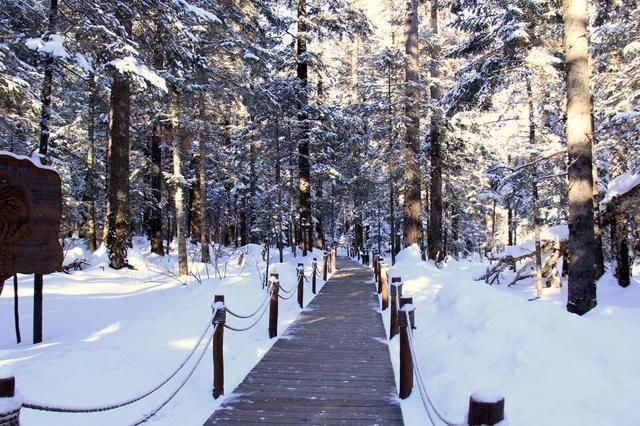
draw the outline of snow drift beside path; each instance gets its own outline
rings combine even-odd
[[[437,405],[451,418],[465,420],[469,396],[478,389],[491,388],[501,391],[505,395],[507,419],[511,425],[638,425],[638,415],[635,409],[639,395],[637,381],[640,376],[640,364],[636,360],[636,354],[640,353],[640,327],[629,327],[628,320],[640,324],[640,311],[637,306],[632,307],[629,314],[617,318],[607,315],[606,310],[621,310],[627,308],[621,303],[608,307],[603,300],[597,309],[585,317],[578,317],[553,304],[542,301],[530,302],[516,295],[520,292],[472,281],[473,272],[487,265],[450,261],[443,270],[421,260],[418,248],[414,246],[402,251],[390,274],[403,277],[403,294],[414,298],[417,328],[415,338],[419,360],[426,384]],[[418,391],[415,387],[413,394],[403,404],[406,424],[422,424],[426,420]],[[639,284],[635,280],[631,287],[618,294],[621,299],[631,294],[640,300]],[[390,346],[396,373],[398,368],[398,339],[394,338]],[[608,290],[606,300],[614,303],[608,281],[600,284]],[[388,323],[388,312],[382,315]]]
[[[121,401],[142,393],[159,383],[185,359],[211,318],[211,304],[214,294],[224,294],[226,305],[239,314],[252,313],[266,296],[262,284],[265,264],[261,261],[262,246],[248,246],[244,266],[237,266],[239,253],[234,253],[227,266],[227,279],[214,278],[214,269],[209,265],[209,280],[204,264],[192,260],[199,258],[198,247],[190,247],[190,271],[203,278],[201,284],[191,277],[181,277],[182,284],[171,275],[177,270],[177,257],[174,250],[170,256],[162,257],[149,253],[149,242],[143,238],[134,238],[134,247],[129,250],[129,261],[136,269],[115,271],[107,266],[109,260],[103,247],[92,256],[82,244],[66,249],[65,265],[77,258],[86,258],[90,266],[70,274],[57,273],[45,276],[44,319],[44,344],[31,345],[32,303],[33,290],[32,276],[20,276],[20,308],[23,342],[16,346],[13,328],[13,292],[8,284],[0,299],[0,365],[9,367],[15,375],[17,389],[27,400],[58,405],[78,407],[102,405]],[[209,347],[202,362],[182,391],[148,423],[160,425],[202,425],[224,398],[212,399],[212,355]],[[155,394],[132,405],[107,412],[92,414],[67,414],[40,412],[24,409],[21,418],[23,425],[97,425],[130,424],[155,408],[176,388],[193,364],[189,362],[184,371]],[[224,332],[225,392],[228,396],[276,340],[268,338],[268,315],[264,315],[259,324],[249,331],[240,333],[229,330]],[[285,263],[271,263],[270,272],[279,272],[281,282],[289,288],[295,288],[297,262],[304,262],[306,276],[310,277],[312,256],[294,258],[290,253],[285,253]],[[280,302],[278,331],[281,336],[300,311],[295,298]],[[236,327],[246,327],[255,320],[235,318],[228,314],[227,323]],[[312,299],[310,284],[305,284],[305,305]],[[271,262],[278,262],[278,251],[271,249]],[[319,277],[318,288],[324,283]]]

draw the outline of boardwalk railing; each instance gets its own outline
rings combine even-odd
[[[393,339],[395,335],[400,334],[400,369],[399,374],[400,382],[399,397],[405,399],[411,395],[415,379],[425,411],[432,425],[436,426],[436,419],[447,426],[480,425],[495,425],[504,420],[504,411],[505,401],[503,396],[493,391],[484,390],[475,392],[469,399],[469,408],[466,421],[457,422],[449,419],[435,403],[428,390],[417,358],[414,340],[415,320],[415,308],[412,297],[402,297],[402,279],[398,277],[391,277],[391,301],[389,338]],[[378,285],[378,292],[381,296],[382,311],[386,310],[385,292],[384,288],[388,280],[388,266],[374,253],[375,259],[373,266],[375,281]]]
[[[213,397],[217,398],[224,394],[224,371],[223,348],[224,329],[240,332],[250,330],[258,324],[269,308],[269,321],[268,330],[270,339],[277,336],[278,299],[289,300],[297,293],[299,305],[303,308],[302,299],[305,278],[303,264],[298,264],[297,272],[298,282],[297,288],[286,289],[280,284],[279,273],[271,273],[264,297],[256,309],[249,314],[242,314],[228,308],[225,304],[223,295],[215,295],[211,308],[212,312],[201,335],[186,357],[164,380],[145,391],[119,402],[94,406],[78,407],[57,405],[22,399],[16,391],[16,379],[12,376],[0,377],[0,426],[20,426],[20,413],[22,408],[43,411],[63,413],[92,413],[105,412],[133,404],[153,394],[166,385],[182,371],[200,347],[200,352],[190,369],[170,394],[156,408],[140,417],[133,425],[143,424],[154,416],[175,397],[192,376],[202,360],[209,346],[212,345],[214,374],[213,381]],[[324,269],[328,272],[335,271],[335,247],[324,256]],[[243,327],[227,324],[227,314],[240,320],[253,319],[252,323]],[[312,266],[314,295],[316,290],[317,261],[315,258]],[[204,345],[201,345],[208,333],[209,337]],[[281,296],[280,289],[289,296]]]

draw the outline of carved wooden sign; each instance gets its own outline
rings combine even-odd
[[[58,236],[62,212],[61,179],[56,170],[35,164],[27,157],[17,156],[7,152],[0,152],[0,284],[15,273],[50,273],[60,270],[63,259],[63,252],[58,240]]]

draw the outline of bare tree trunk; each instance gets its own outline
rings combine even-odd
[[[325,246],[324,229],[324,224],[323,211],[322,207],[324,203],[324,198],[322,185],[319,181],[316,187],[316,217],[315,232],[316,236],[315,241],[315,247],[320,250],[323,250]]]
[[[110,182],[109,193],[110,204],[109,221],[109,235],[108,248],[111,268],[120,269],[128,265],[127,258],[127,248],[129,244],[131,229],[129,198],[129,158],[130,144],[129,135],[130,113],[130,82],[128,77],[115,70],[112,77],[110,114],[109,167]],[[129,34],[132,28],[131,16],[122,14],[118,18],[125,27]]]
[[[204,93],[200,93],[200,119],[199,150],[200,156],[198,166],[199,196],[201,201],[199,206],[200,232],[201,254],[201,262],[206,263],[210,261],[210,251],[209,247],[210,241],[210,228],[207,211],[207,196],[206,192],[207,182],[206,176],[207,142],[208,133],[206,130],[206,99]]]
[[[589,84],[588,19],[588,0],[563,0],[563,15],[565,27],[564,42],[566,69],[567,105],[567,122],[566,127],[569,161],[569,277],[567,310],[582,315],[597,305],[595,279],[594,229],[592,157],[591,97]]]
[[[150,209],[149,226],[151,245],[151,252],[161,256],[164,255],[162,226],[162,152],[161,148],[162,138],[162,127],[159,119],[157,117],[154,123],[153,132],[151,140],[151,191],[152,200],[154,204]]]
[[[301,91],[301,101],[299,106],[298,119],[301,124],[301,131],[298,146],[299,195],[300,199],[300,213],[299,217],[300,227],[300,240],[303,256],[307,256],[307,251],[312,250],[311,242],[312,238],[311,203],[310,157],[309,132],[306,109],[308,101],[307,96],[308,72],[308,66],[306,56],[307,51],[306,18],[307,14],[306,7],[306,0],[299,0],[298,5],[298,25],[297,48],[297,76],[300,81]]]
[[[201,237],[201,227],[200,214],[202,202],[201,193],[201,186],[199,170],[199,166],[201,163],[200,152],[193,154],[190,163],[190,170],[195,170],[195,182],[191,186],[189,190],[189,200],[187,226],[190,240],[194,244],[200,241]]]
[[[88,214],[87,220],[88,248],[92,253],[97,249],[96,218],[95,197],[96,193],[95,182],[95,162],[94,158],[95,144],[95,124],[96,116],[95,112],[97,92],[95,74],[91,73],[89,77],[89,90],[88,109],[87,137],[88,141],[86,163],[86,188],[84,200],[87,204]]]
[[[594,246],[595,256],[595,279],[597,280],[605,273],[604,254],[602,239],[603,232],[602,225],[602,216],[600,212],[600,195],[598,183],[599,178],[596,158],[594,156],[592,160],[593,188],[594,229],[595,247]],[[592,107],[590,116],[592,129],[595,129],[595,118],[593,112],[593,102],[594,98],[592,93],[591,97]],[[593,147],[597,144],[597,139],[593,133],[592,142]]]
[[[406,42],[405,47],[407,58],[405,71],[406,77],[406,83],[405,94],[407,99],[405,109],[408,120],[406,127],[404,155],[404,207],[403,211],[404,221],[404,230],[403,234],[405,246],[420,243],[422,236],[421,216],[420,163],[419,159],[420,155],[420,94],[417,87],[419,80],[418,9],[419,0],[410,0],[405,27]]]
[[[630,282],[630,266],[629,249],[627,225],[627,215],[624,213],[617,213],[612,218],[612,222],[611,226],[615,248],[616,263],[615,276],[617,279],[620,286],[625,287],[629,286]]]
[[[278,207],[277,208],[277,230],[278,234],[277,239],[277,243],[279,254],[279,263],[283,263],[284,260],[283,255],[283,226],[282,222],[283,208],[283,200],[281,176],[281,162],[280,139],[280,124],[277,119],[276,124],[275,140],[276,144],[276,154],[275,177],[277,192]]]
[[[186,245],[186,220],[183,185],[185,180],[182,169],[182,154],[183,136],[180,128],[179,105],[179,100],[177,92],[172,91],[171,117],[173,129],[173,169],[174,199],[176,215],[176,234],[178,246],[179,275],[188,275],[188,263]]]
[[[430,139],[431,143],[430,154],[430,160],[431,164],[430,175],[429,210],[428,247],[429,259],[437,261],[442,260],[445,254],[442,235],[443,231],[442,216],[443,212],[442,177],[442,169],[443,165],[442,156],[441,136],[440,132],[442,116],[436,107],[433,112],[431,120]],[[438,4],[437,0],[431,0],[431,26],[434,34],[438,34]],[[440,88],[437,83],[432,83],[430,89],[430,94],[434,104],[438,102],[442,96]],[[440,74],[436,64],[438,57],[438,52],[434,52],[434,57],[432,57],[432,64],[430,71],[432,79],[437,80]]]
[[[53,78],[54,62],[53,56],[49,55],[45,58],[44,73],[44,77],[41,95],[41,107],[40,130],[39,153],[42,164],[47,164],[47,159],[48,145],[50,133],[52,83]],[[43,316],[43,278],[42,274],[34,273],[33,339],[34,344],[42,342]],[[48,33],[53,35],[56,31],[57,25],[58,4],[58,0],[51,0],[49,10]]]
[[[536,163],[534,164],[532,175],[532,196],[534,224],[535,258],[536,282],[536,293],[537,297],[542,297],[542,263],[541,240],[541,220],[539,212],[539,199],[537,178],[538,176]],[[529,142],[532,146],[536,144],[535,133],[534,106],[533,93],[530,77],[528,74],[526,77],[526,88],[528,101],[529,129]]]

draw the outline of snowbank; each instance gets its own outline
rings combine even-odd
[[[613,295],[606,281],[600,284],[608,289],[598,309],[583,318],[570,314],[555,304],[542,301],[528,302],[519,292],[471,281],[474,269],[483,269],[485,265],[451,261],[443,270],[420,260],[418,247],[411,247],[398,255],[398,262],[390,274],[403,276],[403,295],[414,297],[416,324],[415,339],[419,360],[427,386],[436,403],[447,416],[461,421],[465,419],[469,396],[480,389],[491,388],[505,395],[507,420],[514,425],[637,425],[638,417],[634,407],[637,403],[637,379],[640,375],[640,365],[632,354],[640,352],[640,327],[628,325],[629,320],[640,325],[640,312],[636,304],[626,316],[611,316],[606,312],[624,310],[624,302],[615,303],[631,294],[640,303],[638,283]],[[412,396],[402,403],[406,424],[421,424],[425,416],[418,391],[415,387]],[[398,368],[398,339],[393,339],[390,347],[396,373]],[[388,323],[388,312],[382,315]]]
[[[79,258],[86,258],[90,266],[70,274],[57,273],[45,277],[44,318],[44,343],[31,345],[32,302],[33,288],[31,276],[20,276],[20,315],[23,343],[16,345],[13,330],[13,292],[7,286],[0,300],[0,366],[10,367],[15,375],[17,388],[26,400],[74,407],[95,406],[121,401],[142,393],[159,383],[185,359],[211,318],[211,303],[215,294],[224,294],[227,307],[242,315],[255,311],[266,295],[262,287],[264,268],[261,245],[250,245],[243,266],[238,265],[238,251],[225,250],[233,255],[227,265],[225,279],[215,278],[213,266],[196,262],[198,247],[190,247],[190,269],[195,276],[177,277],[177,253],[162,257],[150,253],[148,240],[134,237],[134,247],[129,250],[129,261],[136,269],[115,271],[109,268],[106,251],[102,247],[92,255],[83,244],[65,242],[65,264]],[[180,393],[148,423],[158,425],[203,424],[224,398],[214,400],[211,395],[212,383],[211,349],[209,348],[194,375]],[[177,386],[184,376],[183,371],[162,390],[139,402],[113,411],[93,414],[65,414],[40,412],[24,409],[20,419],[24,425],[97,425],[130,424],[159,405]],[[224,333],[225,389],[228,395],[275,342],[268,337],[268,315],[264,315],[255,328],[241,333],[228,330]],[[279,272],[281,283],[291,288],[295,286],[297,262],[305,263],[305,276],[310,276],[312,256],[294,258],[287,250],[284,263],[278,264],[278,250],[271,249],[271,272]],[[281,335],[300,312],[296,300],[280,301],[278,330]],[[235,327],[247,327],[255,318],[242,320],[227,314],[227,323]],[[305,289],[305,306],[313,297],[308,284]],[[319,277],[318,288],[324,283]]]

